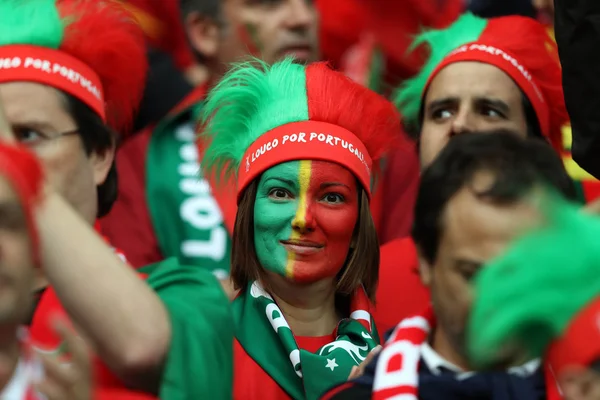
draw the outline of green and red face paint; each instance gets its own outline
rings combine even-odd
[[[283,163],[268,169],[260,178],[254,211],[254,233],[255,247],[259,261],[264,268],[298,282],[307,283],[335,276],[341,270],[347,257],[358,216],[359,205],[357,179],[345,168],[333,162],[302,160]]]
[[[298,282],[313,282],[324,278],[333,277],[340,271],[346,261],[358,216],[359,204],[359,187],[357,181],[365,188],[369,188],[371,160],[360,140],[350,132],[331,124],[310,121],[286,124],[273,130],[262,136],[248,148],[238,174],[239,195],[252,180],[260,179],[254,209],[254,231],[255,247],[259,261],[264,268]]]

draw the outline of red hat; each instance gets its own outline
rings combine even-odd
[[[569,119],[564,100],[561,70],[557,47],[544,25],[531,18],[516,16],[483,19],[470,14],[465,14],[446,30],[425,32],[415,40],[414,45],[428,44],[431,56],[419,74],[401,86],[396,97],[396,102],[405,119],[410,123],[418,121],[424,96],[430,83],[441,70],[452,63],[467,61],[472,61],[490,64],[500,69],[511,77],[532,104],[542,133],[559,153],[563,153],[562,128]]]
[[[135,110],[139,104],[144,89],[147,64],[143,33],[130,14],[115,1],[100,0],[30,0],[22,3],[7,2],[0,4],[0,24],[4,26],[0,40],[0,82],[27,81],[40,83],[54,87],[77,98],[93,110],[115,130],[125,130],[132,123]]]

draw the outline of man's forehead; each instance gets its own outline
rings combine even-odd
[[[52,126],[53,122],[60,118],[64,118],[66,113],[64,99],[59,91],[51,87],[35,83],[25,82],[12,82],[0,84],[0,99],[3,103],[6,117],[9,123],[14,126],[20,124],[48,125]]]
[[[501,97],[513,96],[520,93],[519,88],[509,76],[498,68],[487,64],[471,62],[451,64],[438,73],[432,81],[428,91],[427,100],[434,100],[440,97],[458,97],[471,94],[469,95],[480,97],[503,98]]]
[[[458,252],[464,251],[471,252],[477,252],[478,258],[487,259],[496,255],[495,253],[507,245],[519,235],[539,223],[540,217],[533,204],[531,204],[525,196],[521,199],[509,204],[500,204],[489,199],[478,197],[475,192],[473,187],[465,186],[448,202],[443,216],[442,229],[442,237],[449,247]]]

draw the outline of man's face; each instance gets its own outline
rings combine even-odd
[[[113,157],[113,150],[99,154],[93,153],[87,156],[79,133],[60,135],[67,132],[76,132],[79,128],[67,110],[66,100],[56,89],[41,84],[25,82],[0,83],[0,98],[3,102],[7,118],[14,133],[0,132],[0,140],[11,142],[20,142],[31,149],[41,160],[50,183],[89,223],[96,219],[97,205],[97,197],[96,186],[106,179]]]
[[[217,58],[220,63],[229,63],[245,59],[249,55],[257,57],[270,64],[287,56],[294,56],[299,62],[311,62],[317,60],[319,55],[317,31],[318,25],[318,16],[312,0],[222,0],[224,25],[220,35],[220,40]]]
[[[263,173],[259,181],[254,210],[254,236],[256,253],[261,264],[266,270],[300,283],[312,283],[327,278],[335,277],[342,268],[347,258],[359,212],[358,189],[357,181],[353,174],[343,167],[332,162],[303,160],[283,163],[273,167]]]
[[[524,201],[506,205],[498,205],[484,199],[477,198],[473,191],[481,192],[490,187],[494,179],[493,175],[485,170],[476,174],[470,185],[461,189],[447,204],[441,220],[441,232],[438,252],[434,265],[429,265],[426,261],[421,261],[421,276],[424,283],[430,288],[433,306],[437,319],[437,334],[450,344],[454,352],[465,358],[464,343],[465,328],[473,298],[471,284],[472,278],[486,263],[502,253],[513,240],[525,230],[533,226],[539,217],[533,205]]]
[[[527,137],[527,122],[524,110],[521,91],[508,75],[492,65],[475,62],[458,62],[445,67],[431,82],[423,103],[423,121],[420,139],[420,159],[422,167],[428,167],[453,135],[473,131],[486,131],[505,128],[520,133],[523,137]]]
[[[26,216],[20,200],[12,187],[4,177],[0,177],[0,324],[17,324],[24,320],[30,311],[31,301],[31,291],[33,283],[34,272],[32,244],[30,240]]]

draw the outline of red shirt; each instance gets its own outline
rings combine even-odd
[[[381,337],[384,338],[384,333],[393,328],[403,319],[420,313],[426,308],[430,301],[429,289],[422,284],[418,273],[419,263],[416,249],[412,238],[409,237],[392,241],[381,247],[380,258],[379,283],[376,295],[376,303],[373,315],[374,320]]]
[[[286,400],[291,398],[246,352],[237,340],[234,340],[234,370],[233,399],[254,400]],[[319,349],[336,339],[332,335],[318,337],[295,337],[298,347],[313,353],[316,353]],[[289,364],[285,366],[292,368]]]

